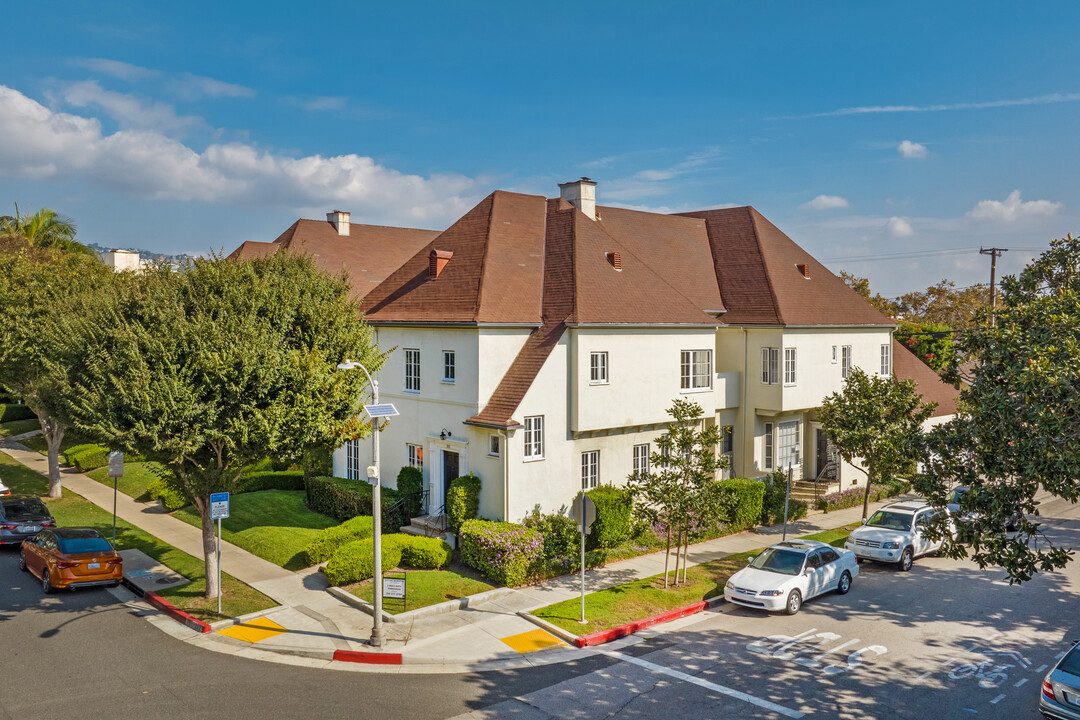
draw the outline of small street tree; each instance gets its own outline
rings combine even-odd
[[[67,409],[76,428],[112,446],[160,463],[170,469],[169,480],[195,507],[201,516],[207,597],[218,594],[213,522],[210,513],[210,493],[233,491],[244,467],[267,456],[297,461],[305,447],[340,439],[339,434],[358,409],[365,383],[363,374],[336,372],[336,364],[350,357],[374,371],[382,364],[346,279],[323,274],[311,259],[284,253],[250,261],[207,259],[190,260],[176,272],[162,265],[126,277],[97,313],[71,318],[66,327],[81,340],[86,352],[69,358],[73,387]]]
[[[863,507],[863,519],[867,519],[870,487],[876,480],[913,463],[917,459],[922,423],[930,417],[936,404],[924,404],[912,380],[899,381],[892,377],[871,376],[855,366],[851,371],[841,391],[825,398],[818,412],[823,431],[831,439],[842,458],[850,464],[860,459],[864,467],[860,468],[867,476]]]
[[[1027,266],[1020,275],[1002,278],[1000,302],[994,314],[994,323],[985,322],[961,336],[957,345],[976,360],[971,387],[961,393],[957,420],[930,432],[925,446],[926,473],[916,484],[916,489],[936,505],[943,505],[953,484],[970,487],[961,504],[970,548],[946,536],[943,553],[955,557],[970,555],[982,567],[997,565],[1005,568],[1012,582],[1028,581],[1035,572],[1059,569],[1071,560],[1072,551],[1055,545],[1032,519],[1038,512],[1035,497],[1040,488],[1073,503],[1080,498],[1080,240],[1071,235],[1052,241],[1050,249]],[[1019,507],[1026,515],[1012,536],[1004,532],[1011,514]]]
[[[631,475],[628,480],[628,488],[635,499],[635,506],[650,514],[663,525],[665,534],[665,589],[669,587],[669,562],[673,534],[676,541],[676,585],[679,584],[679,548],[688,547],[690,524],[695,517],[721,519],[726,506],[715,479],[716,472],[726,466],[726,458],[717,456],[716,449],[720,439],[717,426],[702,427],[702,407],[691,401],[676,398],[668,412],[672,419],[667,432],[656,442],[657,450],[650,454],[649,472]],[[683,580],[685,580],[685,558],[683,564]]]
[[[33,411],[40,423],[46,443],[49,468],[49,497],[61,497],[59,450],[68,426],[62,411],[63,400],[69,388],[66,366],[55,361],[59,358],[79,351],[77,340],[69,333],[59,330],[54,320],[68,313],[82,313],[97,300],[101,288],[112,279],[112,274],[96,256],[69,252],[59,247],[41,247],[28,244],[23,238],[7,236],[0,238],[0,387],[20,398]]]

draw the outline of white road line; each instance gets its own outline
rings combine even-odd
[[[1004,694],[1000,694],[992,700],[991,699],[990,704],[995,704],[1006,697],[1006,695]]]
[[[1040,673],[1044,671],[1048,666],[1048,664],[1043,664],[1033,672],[1038,673]]]
[[[924,673],[917,678],[918,680],[922,680],[934,674],[935,671],[931,670]]]
[[[978,645],[976,644],[967,649],[966,652],[971,653],[978,648]]]
[[[1019,688],[1029,680],[1027,678],[1023,678],[1014,684],[1015,685],[1013,686]]]
[[[598,653],[626,663],[633,664],[653,672],[682,680],[777,713],[794,720],[804,717],[805,713],[800,712],[771,702],[688,674],[635,657],[612,651],[596,649]]]

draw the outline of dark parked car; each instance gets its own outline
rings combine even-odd
[[[1047,675],[1042,684],[1039,709],[1044,718],[1055,720],[1080,720],[1080,646],[1074,642],[1073,646]]]
[[[975,518],[977,514],[969,512],[965,513],[961,509],[962,498],[972,491],[968,488],[960,485],[953,490],[947,502],[947,507],[957,521],[958,526],[963,531],[966,525],[965,520]],[[1008,532],[1014,531],[1023,517],[1023,511],[1018,507],[1014,507],[1009,517],[1006,522],[1005,529]],[[961,532],[962,539],[967,539],[963,537],[963,532]]]
[[[49,527],[55,527],[56,523],[44,504],[37,497],[13,496],[0,497],[0,545],[20,544],[23,540],[34,536],[44,528]]]

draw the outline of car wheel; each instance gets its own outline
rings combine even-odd
[[[42,580],[42,584],[45,594],[51,594],[55,591],[51,583],[50,575],[47,568],[43,570]]]
[[[19,560],[19,568],[21,571],[28,572],[28,568],[26,563],[25,552],[24,550],[20,549]]]
[[[863,558],[858,558],[857,556],[856,560],[857,564],[863,564],[864,560]]]
[[[111,583],[109,587],[115,588],[120,586],[122,581],[118,580]]]
[[[852,580],[850,573],[848,571],[844,571],[838,582],[837,589],[837,593],[843,595],[848,593],[850,589]]]
[[[908,547],[903,552],[898,564],[900,570],[905,572],[911,569],[913,562],[913,552],[912,548]]]
[[[786,608],[786,614],[791,615],[797,614],[801,608],[802,602],[801,593],[796,589],[790,592]]]

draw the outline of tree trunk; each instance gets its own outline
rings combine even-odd
[[[200,514],[206,579],[205,588],[205,597],[211,598],[218,596],[218,576],[217,551],[214,520],[211,519],[211,508],[208,496],[207,498],[195,498],[195,504]]]
[[[688,582],[686,572],[687,574],[688,552],[690,542],[689,537],[689,532],[687,532],[685,538],[684,552],[683,567],[683,581],[684,583]]]
[[[48,497],[53,498],[61,498],[61,481],[58,455],[65,431],[65,426],[54,419],[38,414],[38,418],[47,444],[47,451],[49,475],[49,484]]]
[[[866,486],[864,496],[863,511],[862,518],[864,521],[868,519],[868,509],[870,489],[872,484],[871,480],[874,475],[873,463],[867,463],[867,473]]]
[[[669,521],[666,528],[666,539],[665,562],[665,582],[664,586],[665,590],[669,588],[669,563],[671,543],[671,526]]]
[[[680,576],[679,572],[682,542],[682,537],[683,529],[680,527],[675,535],[676,562],[675,563],[675,579],[674,584],[677,588],[680,583]]]

